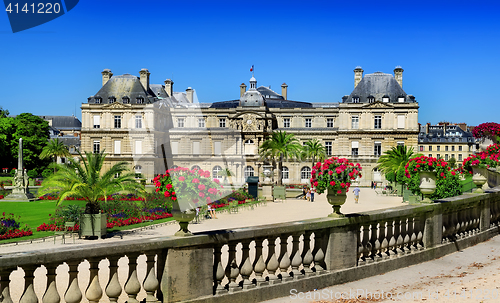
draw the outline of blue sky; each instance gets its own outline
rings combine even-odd
[[[353,90],[354,76],[353,69],[360,64],[367,74],[379,71],[392,74],[395,66],[400,65],[404,68],[403,89],[416,97],[420,105],[419,123],[447,121],[476,125],[485,122],[500,122],[496,88],[499,82],[500,6],[496,1],[412,1],[312,1],[176,1],[84,0],[68,13],[50,22],[16,34],[12,34],[6,12],[0,12],[1,89],[0,106],[14,114],[29,112],[39,115],[81,115],[79,105],[101,88],[101,70],[108,68],[116,75],[127,73],[138,75],[140,68],[148,68],[151,73],[151,83],[161,84],[167,78],[174,79],[174,91],[183,91],[188,87],[194,88],[200,102],[212,102],[236,99],[239,95],[239,85],[252,77],[249,68],[254,65],[258,85],[270,86],[274,91],[281,92],[280,85],[285,81],[288,85],[288,99],[312,102],[338,102]]]

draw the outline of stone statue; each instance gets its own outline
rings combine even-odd
[[[14,178],[14,185],[12,189],[12,193],[5,197],[4,200],[27,202],[31,201],[35,199],[34,195],[29,192],[29,186],[28,177],[25,169],[23,169],[23,147],[22,138],[19,139],[18,163],[18,167]]]

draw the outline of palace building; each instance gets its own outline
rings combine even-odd
[[[363,175],[359,185],[369,185],[371,181],[383,181],[383,176],[374,168],[381,153],[397,145],[405,145],[417,148],[419,131],[418,118],[418,104],[413,96],[406,94],[403,88],[403,69],[397,66],[393,75],[380,72],[363,75],[364,70],[358,67],[354,71],[354,90],[338,102],[324,103],[293,101],[288,99],[288,87],[284,82],[281,86],[281,94],[263,86],[258,87],[255,77],[250,78],[249,85],[241,84],[239,98],[228,101],[209,103],[193,103],[194,90],[189,88],[184,92],[173,92],[173,80],[167,79],[163,85],[149,83],[149,70],[141,69],[139,77],[127,74],[114,77],[109,69],[102,72],[103,85],[97,93],[82,104],[82,150],[98,152],[105,149],[108,154],[106,165],[111,165],[117,161],[129,161],[133,169],[149,180],[159,173],[163,173],[167,167],[178,166],[191,168],[196,167],[211,171],[214,177],[223,180],[226,168],[232,172],[232,183],[243,183],[246,176],[261,176],[265,165],[269,165],[258,156],[258,148],[273,131],[283,131],[293,133],[302,144],[312,139],[317,139],[324,145],[328,155],[348,158],[363,165]],[[302,161],[288,159],[283,164],[282,178],[284,183],[297,184],[309,182],[312,164],[310,160]],[[275,171],[274,180],[280,175]]]

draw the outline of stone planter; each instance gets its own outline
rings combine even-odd
[[[483,186],[487,181],[488,172],[486,168],[481,168],[477,166],[472,166],[473,174],[472,180],[474,184],[475,184],[477,188],[473,193],[484,193],[484,191],[482,188]]]
[[[428,197],[435,192],[436,188],[436,176],[435,172],[425,171],[419,173],[420,181],[420,185],[419,187],[421,192],[424,196],[425,198],[420,202],[425,203],[433,203],[433,200],[432,200]]]
[[[80,236],[87,236],[85,237],[96,236],[102,238],[106,235],[107,229],[107,213],[100,213],[98,214],[83,214],[80,219],[80,233],[79,231]]]
[[[192,236],[193,234],[188,230],[188,226],[189,222],[193,220],[195,218],[196,212],[195,210],[191,210],[181,211],[177,200],[173,201],[173,205],[171,213],[172,213],[172,217],[179,223],[180,227],[179,231],[178,231],[173,235],[178,236]]]
[[[344,217],[344,216],[340,211],[341,206],[345,203],[347,197],[345,189],[342,189],[342,193],[338,194],[333,190],[327,189],[327,201],[331,204],[333,209],[333,213],[329,214],[328,217],[332,217],[337,218]]]

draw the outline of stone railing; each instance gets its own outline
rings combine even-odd
[[[500,189],[493,189],[484,194],[468,194],[439,201],[426,205],[412,205],[351,215],[340,219],[323,218],[262,226],[198,233],[193,237],[179,238],[171,236],[95,245],[72,246],[50,250],[5,254],[0,256],[0,303],[16,302],[27,303],[35,302],[54,303],[64,301],[69,303],[106,301],[136,303],[143,300],[147,302],[256,302],[290,295],[291,290],[308,291],[387,272],[399,268],[434,259],[486,240],[498,234],[500,211]]]

